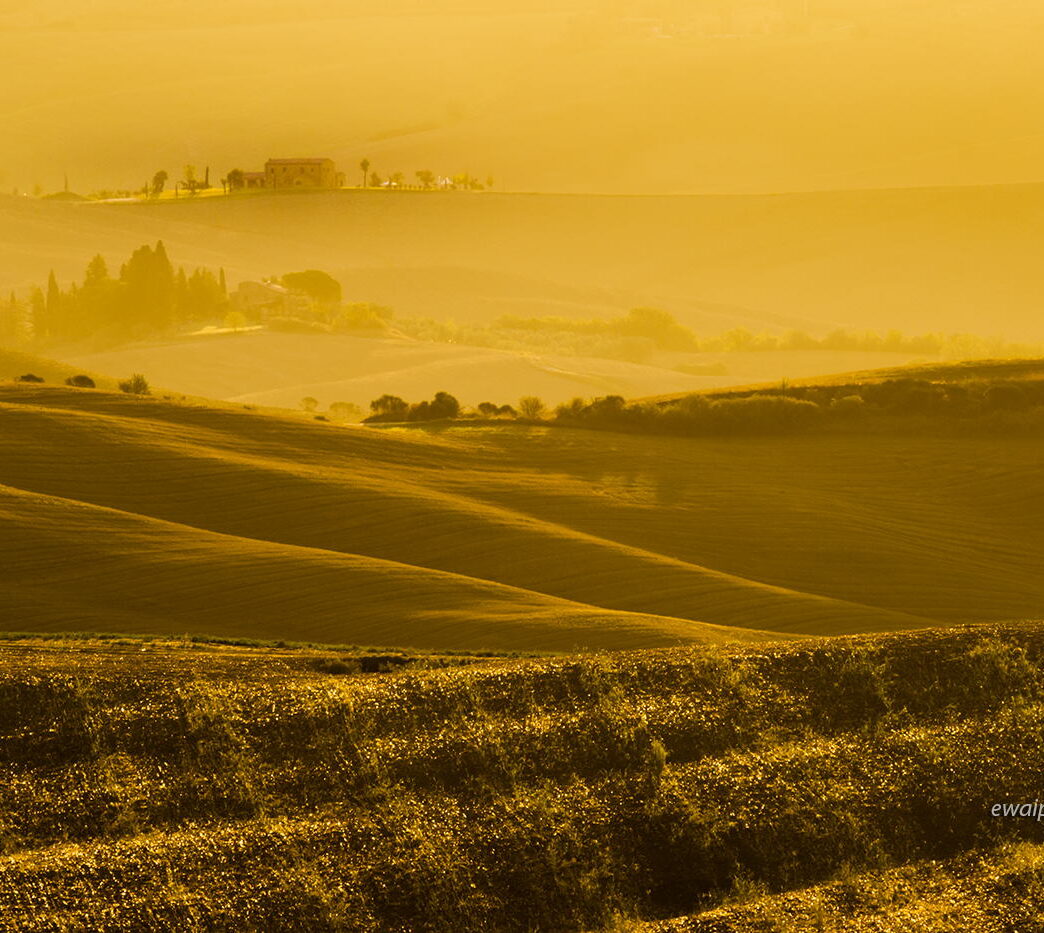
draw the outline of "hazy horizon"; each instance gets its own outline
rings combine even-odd
[[[495,190],[627,193],[740,193],[1016,183],[1042,180],[1044,135],[1033,120],[1044,101],[1037,47],[1044,32],[1044,12],[1026,0],[963,3],[832,0],[753,2],[537,3],[521,9],[508,2],[392,3],[375,12],[361,4],[222,3],[182,3],[177,10],[145,8],[118,0],[0,6],[0,58],[15,79],[0,87],[6,141],[0,152],[0,187],[28,192],[72,189],[84,194],[101,189],[137,188],[162,168],[174,177],[189,163],[220,177],[233,168],[256,169],[272,156],[320,155],[335,158],[354,184],[358,163],[367,157],[382,174],[428,170],[493,178]]]

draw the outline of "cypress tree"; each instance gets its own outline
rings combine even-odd
[[[30,294],[30,313],[33,337],[38,342],[46,339],[46,300],[43,291],[38,287],[34,287]]]

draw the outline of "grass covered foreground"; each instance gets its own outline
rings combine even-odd
[[[1044,828],[1033,820],[990,817],[993,803],[1035,801],[1044,764],[1044,626],[1028,623],[765,645],[687,648],[437,666],[434,657],[387,674],[359,674],[358,656],[334,652],[151,642],[21,641],[0,648],[0,927],[21,930],[579,930],[624,929],[734,931],[837,928],[842,916],[873,930],[969,930],[1031,929]]]

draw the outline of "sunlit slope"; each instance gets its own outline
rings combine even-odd
[[[743,325],[753,330],[799,328],[819,332],[838,326],[858,329],[987,333],[1019,339],[1044,339],[1044,320],[1038,311],[1044,276],[1038,257],[1044,250],[1044,186],[1023,186],[825,193],[771,197],[638,197],[360,192],[204,199],[146,205],[77,205],[0,198],[0,284],[4,289],[43,283],[52,267],[63,283],[81,280],[87,260],[100,251],[114,271],[139,244],[163,239],[176,264],[226,268],[230,282],[305,268],[324,268],[343,281],[346,299],[389,303],[397,312],[486,321],[508,313],[593,317],[641,305],[661,306],[704,335]]]
[[[243,538],[371,558],[467,576],[606,609],[758,629],[818,633],[912,627],[927,621],[901,606],[882,607],[792,587],[785,578],[768,582],[736,573],[730,564],[737,554],[718,562],[701,559],[699,538],[678,510],[664,503],[651,512],[615,497],[575,459],[578,450],[604,464],[618,456],[617,444],[608,435],[511,429],[487,435],[455,430],[444,436],[335,427],[239,411],[208,409],[87,392],[9,389],[0,410],[6,444],[0,482],[11,487]],[[754,532],[749,517],[738,519],[735,532],[745,539]],[[454,612],[435,601],[423,608],[427,613]],[[400,644],[391,631],[381,642]],[[666,627],[677,638],[677,621]]]
[[[1038,929],[1042,827],[1033,819],[992,816],[996,801],[1035,801],[1044,764],[1044,625],[1033,622],[838,639],[604,653],[426,669],[422,657],[397,674],[362,674],[355,651],[215,648],[193,643],[9,640],[0,649],[0,807],[0,917],[17,931],[236,929],[441,933],[621,930],[757,933],[778,929],[1011,933]],[[638,917],[662,926],[620,924]]]
[[[116,386],[116,380],[99,374],[96,370],[89,368],[79,368],[75,365],[20,351],[0,347],[0,381],[12,381],[24,375],[30,374],[38,376],[48,382],[62,382],[72,376],[83,374],[91,376],[99,387],[114,390]]]
[[[907,358],[901,354],[815,351],[735,352],[686,357],[708,373],[696,375],[665,367],[675,365],[678,355],[659,354],[662,366],[613,360],[432,343],[396,338],[383,339],[323,334],[302,334],[264,331],[234,334],[220,334],[128,345],[98,352],[67,356],[70,365],[122,374],[146,373],[153,384],[184,394],[297,410],[306,396],[317,400],[321,412],[337,401],[356,403],[367,413],[371,401],[389,392],[409,400],[431,399],[436,392],[449,390],[465,406],[474,407],[484,401],[513,404],[524,395],[536,395],[551,407],[578,397],[617,395],[629,398],[682,394],[756,380],[778,383],[797,374],[835,373],[839,368],[890,365]]]
[[[444,174],[465,171],[519,190],[646,192],[770,191],[842,187],[1006,182],[1039,179],[1044,148],[1034,117],[1042,103],[1038,52],[1043,18],[1031,0],[895,3],[890,0],[834,0],[830,4],[768,3],[739,0],[710,4],[565,2],[520,5],[510,1],[365,4],[268,2],[148,8],[122,2],[67,1],[0,10],[0,54],[13,74],[31,74],[34,80],[0,87],[0,110],[5,118],[4,187],[60,189],[67,171],[74,190],[141,186],[161,166],[178,175],[183,164],[212,165],[215,179],[234,167],[255,168],[271,155],[331,154],[355,180],[360,159],[368,155],[381,175],[427,168]]]
[[[145,372],[152,383],[191,395],[293,409],[307,396],[318,400],[321,410],[338,401],[354,402],[368,412],[370,401],[388,392],[412,400],[432,397],[438,391],[448,391],[469,407],[489,400],[514,404],[523,395],[536,395],[552,406],[576,396],[615,394],[631,397],[664,391],[693,391],[706,384],[706,379],[655,366],[603,359],[568,357],[395,339],[373,339],[339,335],[262,332],[211,336],[122,347],[106,351],[70,357],[71,363],[121,373]]]
[[[28,631],[111,631],[144,633],[185,632],[243,638],[301,638],[328,643],[393,644],[427,647],[566,650],[591,644],[603,647],[737,639],[748,634],[721,627],[659,617],[600,610],[493,583],[377,559],[218,534],[76,502],[0,487],[0,525],[4,547],[5,584],[0,593],[0,617],[5,627]]]
[[[396,338],[379,339],[339,335],[253,332],[213,335],[128,345],[94,353],[77,352],[67,358],[69,366],[120,374],[145,373],[152,384],[187,395],[298,410],[304,397],[316,398],[320,412],[339,401],[355,403],[368,413],[370,402],[388,392],[410,400],[430,399],[438,391],[450,391],[464,406],[473,407],[484,401],[514,404],[525,395],[538,395],[549,408],[577,397],[620,395],[627,398],[670,396],[757,380],[778,383],[797,374],[833,373],[846,366],[890,365],[907,357],[885,353],[839,353],[815,351],[734,352],[688,358],[711,373],[696,375],[673,370],[677,356],[660,354],[661,365],[592,358],[433,343]]]
[[[344,428],[290,418],[69,390],[11,387],[3,392],[5,455],[0,479],[5,485],[234,536],[385,560],[478,578],[598,607],[728,625],[816,633],[911,627],[927,619],[978,620],[1034,616],[1044,606],[1042,502],[1039,443],[1032,437],[939,438],[835,437],[710,440],[647,438],[596,432],[514,426],[409,431]]]

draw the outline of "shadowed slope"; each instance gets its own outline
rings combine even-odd
[[[1035,437],[826,437],[707,440],[643,437],[519,426],[380,431],[319,425],[303,420],[93,393],[19,387],[8,390],[2,414],[7,451],[0,480],[14,486],[239,536],[368,556],[483,578],[597,606],[763,629],[766,612],[773,612],[773,627],[814,633],[910,626],[919,619],[980,620],[1034,616],[1044,607],[1041,453]]]
[[[657,510],[663,548],[652,549],[627,538],[633,512],[613,508],[597,494],[569,503],[577,482],[568,477],[568,449],[556,467],[527,463],[524,454],[486,449],[467,431],[442,436],[315,425],[298,420],[85,393],[24,389],[6,397],[24,402],[0,407],[9,450],[0,477],[7,485],[242,537],[366,556],[475,577],[604,608],[754,628],[770,617],[776,630],[816,633],[911,627],[925,622],[911,615],[796,590],[783,582],[770,585],[679,556],[687,537],[669,508]],[[534,488],[557,490],[566,511],[556,516],[553,501],[531,502]],[[611,535],[596,527],[601,508],[615,518]],[[504,435],[526,445],[525,428]],[[635,529],[645,538],[644,519]],[[610,445],[593,452],[612,454]],[[596,435],[580,434],[598,445]]]
[[[228,406],[204,408],[88,392],[10,387],[3,412],[6,455],[0,482],[227,533],[401,561],[491,579],[597,605],[762,628],[765,608],[779,609],[780,588],[908,614],[890,619],[790,593],[774,623],[817,632],[914,625],[909,616],[968,621],[1037,616],[1044,610],[1044,478],[1039,441],[1033,436],[924,437],[876,436],[706,439],[660,438],[514,425],[377,430],[320,425],[302,418],[261,416]]]
[[[3,552],[7,581],[0,594],[0,617],[24,630],[109,630],[146,633],[189,631],[226,637],[273,638],[295,637],[330,643],[391,643],[421,647],[523,649],[569,650],[595,644],[605,647],[735,639],[748,633],[681,620],[600,610],[493,583],[371,558],[283,545],[213,533],[76,502],[0,487],[0,539],[17,543]]]
[[[504,583],[517,588],[621,611],[761,628],[769,616],[778,630],[833,632],[908,627],[934,619],[977,620],[1034,616],[1044,605],[1044,532],[1038,520],[1044,495],[1035,438],[957,438],[827,437],[706,440],[643,437],[519,426],[414,431],[341,428],[277,416],[57,389],[12,387],[0,412],[7,447],[0,480],[12,486],[241,537],[370,557]]]

